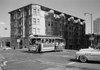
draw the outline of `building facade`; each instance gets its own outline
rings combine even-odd
[[[84,47],[85,39],[85,23],[81,21],[78,19],[76,21],[75,17],[74,20],[72,16],[66,23],[65,28],[65,33],[66,45],[66,49],[76,49],[76,50],[80,49]]]
[[[85,34],[85,25],[84,20],[67,14],[57,11],[53,9],[48,8],[37,4],[29,4],[29,5],[19,8],[10,12],[8,13],[10,13],[11,29],[11,46],[14,47],[18,47],[18,42],[19,44],[19,46],[22,47],[26,44],[28,43],[25,43],[25,40],[29,40],[27,39],[31,36],[40,35],[49,36],[47,35],[54,36],[60,36],[65,38],[66,42],[66,48],[73,49],[74,49],[74,46],[76,46],[77,49],[77,46],[81,47],[82,45],[82,41],[81,41],[83,38]],[[76,41],[77,39],[77,44],[75,43]],[[73,43],[74,45],[72,45]],[[71,47],[73,48],[70,48]]]
[[[93,21],[93,33],[96,34],[100,34],[100,18],[97,18],[97,19]]]

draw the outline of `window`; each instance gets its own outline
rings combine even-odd
[[[79,30],[82,28],[78,27]]]
[[[37,14],[36,9],[37,8],[33,8],[33,14],[36,15]]]
[[[20,9],[19,11],[18,9],[17,14],[18,19],[22,17],[22,13]]]
[[[14,17],[15,20],[16,18],[16,14],[15,13],[13,17]]]
[[[40,9],[37,9],[37,14],[40,14]]]
[[[53,23],[51,25],[53,28]]]
[[[33,32],[31,33],[36,34],[36,28],[33,28]]]
[[[40,24],[40,19],[38,18],[33,18],[33,23],[34,25],[39,24]]]
[[[69,30],[71,30],[71,26],[70,25]]]
[[[33,24],[36,24],[36,18],[33,18]]]
[[[37,22],[37,24],[40,24],[40,19],[38,17]]]
[[[50,24],[47,25],[50,26]]]
[[[38,33],[36,34],[40,34],[40,29],[38,27],[36,32]]]
[[[50,22],[48,22],[48,26],[50,26]]]
[[[35,15],[39,15],[40,13],[40,9],[36,7],[34,7],[33,10],[33,14]]]

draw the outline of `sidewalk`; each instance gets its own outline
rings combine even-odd
[[[77,52],[79,50],[76,50],[64,49],[63,52]]]
[[[60,54],[65,55],[73,55],[79,50],[74,50],[64,49],[63,51],[59,52]]]

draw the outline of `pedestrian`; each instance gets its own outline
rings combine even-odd
[[[58,47],[58,42],[56,40],[55,45],[55,51],[57,51]]]

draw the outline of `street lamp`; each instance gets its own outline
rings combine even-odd
[[[91,37],[89,38],[91,41],[91,45],[92,47],[92,42],[94,39],[94,37],[92,35],[92,13],[84,13],[84,15],[88,15],[86,14],[90,15],[91,19]]]

